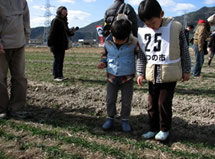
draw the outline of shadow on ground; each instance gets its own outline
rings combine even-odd
[[[125,133],[121,131],[121,127],[120,118],[116,118],[115,124],[114,128],[110,131],[106,132],[101,129],[102,124],[104,123],[105,119],[104,115],[94,116],[95,109],[92,108],[88,109],[84,108],[78,109],[73,110],[73,109],[62,110],[45,107],[41,108],[41,106],[29,105],[27,109],[28,111],[32,112],[32,117],[25,120],[28,121],[46,124],[55,127],[60,127],[64,128],[71,127],[82,127],[88,130],[92,134],[99,136],[104,136],[104,135],[121,137],[126,137],[131,139],[142,140],[140,135],[148,130],[147,118],[147,114],[144,114],[136,116],[131,116],[130,121],[133,130],[129,133]],[[173,121],[171,133],[169,140],[164,144],[171,145],[177,142],[186,142],[198,144],[203,144],[206,146],[214,146],[215,140],[214,133],[215,135],[215,124],[208,125],[204,126],[196,124],[189,124],[184,120],[180,118],[176,117],[172,119]]]

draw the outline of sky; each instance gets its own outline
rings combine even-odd
[[[30,12],[31,29],[40,26],[46,26],[48,21],[49,23],[56,15],[56,11],[59,6],[65,6],[68,11],[68,17],[69,27],[73,27],[78,26],[81,28],[86,26],[92,23],[100,20],[104,18],[104,14],[107,8],[113,4],[114,0],[27,0]],[[191,12],[196,11],[205,6],[208,7],[215,7],[215,0],[158,0],[161,6],[165,13],[165,16],[169,16],[173,17],[182,15]],[[143,0],[125,0],[125,3],[128,3],[133,6],[134,10],[137,12],[139,3]],[[49,1],[50,6],[46,7]],[[49,14],[47,13],[51,13],[50,16],[44,16]]]

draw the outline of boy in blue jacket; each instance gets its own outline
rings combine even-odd
[[[131,33],[132,28],[131,23],[128,19],[124,17],[114,22],[111,27],[111,34],[106,38],[105,45],[105,51],[102,57],[101,61],[98,65],[98,68],[102,69],[105,68],[107,69],[107,94],[106,98],[107,106],[107,114],[108,116],[106,122],[102,125],[103,130],[108,130],[112,128],[114,123],[114,118],[117,113],[116,110],[116,104],[118,91],[121,90],[122,98],[121,118],[122,128],[123,132],[127,132],[131,131],[131,127],[128,121],[130,116],[131,108],[131,104],[133,93],[133,79],[135,75],[135,54],[137,51],[137,39]]]

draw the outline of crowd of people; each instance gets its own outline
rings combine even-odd
[[[207,49],[209,50],[209,56],[208,65],[210,65],[215,51],[215,32],[210,33],[210,27],[215,24],[215,14],[211,16],[206,20],[199,19],[194,36],[192,41],[188,34],[194,29],[194,25],[189,25],[185,30],[182,24],[173,18],[163,16],[165,14],[157,0],[144,0],[139,4],[138,11],[138,16],[145,25],[138,28],[137,17],[133,7],[122,0],[114,0],[114,3],[105,11],[104,22],[105,39],[104,50],[105,50],[97,67],[100,69],[106,68],[107,74],[107,92],[106,99],[107,119],[102,126],[103,130],[109,130],[113,128],[115,117],[117,115],[116,104],[118,92],[121,91],[122,105],[120,114],[122,130],[125,132],[131,132],[132,128],[129,122],[133,92],[134,77],[137,73],[137,83],[141,88],[145,79],[148,83],[148,107],[149,131],[142,134],[143,139],[150,139],[154,138],[160,141],[164,141],[168,138],[172,123],[172,103],[177,81],[188,81],[190,78],[190,72],[195,77],[201,76],[201,71],[204,60],[204,55]],[[24,48],[30,36],[29,10],[26,0],[0,0],[0,118],[17,117],[24,117],[24,110],[26,103],[26,98],[27,80],[25,76],[25,69]],[[53,64],[53,76],[55,81],[61,81],[65,80],[63,73],[63,65],[65,52],[68,48],[69,41],[68,38],[74,35],[76,28],[69,29],[67,17],[67,8],[61,5],[57,10],[57,16],[52,20],[48,40],[48,44],[54,57]],[[189,50],[189,43],[193,43],[193,47],[195,54],[195,64],[191,70],[191,60]],[[11,75],[11,92],[8,93],[7,77],[9,68]]]

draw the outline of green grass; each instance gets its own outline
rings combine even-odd
[[[94,137],[98,138],[102,138],[108,140],[112,140],[120,143],[126,145],[131,145],[135,147],[135,149],[140,149],[145,150],[143,149],[159,150],[159,151],[171,154],[173,157],[188,158],[204,158],[213,159],[215,156],[208,154],[203,154],[199,151],[194,153],[187,151],[174,150],[166,146],[162,146],[144,141],[134,141],[122,136],[119,137],[115,136],[101,135],[93,133],[93,135],[87,128],[79,127],[74,127],[70,126],[53,128],[53,130],[43,129],[39,127],[35,127],[28,124],[24,124],[11,121],[0,120],[0,124],[8,126],[19,131],[24,131],[28,132],[32,136],[37,136],[44,139],[49,138],[52,140],[56,140],[62,143],[67,144],[73,144],[77,147],[82,147],[88,149],[93,152],[100,152],[104,154],[104,156],[109,155],[114,156],[117,158],[128,158],[137,159],[138,155],[134,152],[126,152],[120,149],[109,146],[101,145],[94,142],[90,142],[85,139],[81,137],[74,137],[77,132],[83,133],[84,131],[90,138]],[[61,150],[59,146],[46,146],[45,144],[27,143],[21,143],[20,147],[23,151],[30,148],[35,147],[39,147],[43,149],[49,155],[47,156],[63,157],[63,158],[69,155]],[[13,134],[7,133],[2,130],[0,132],[0,137],[2,136],[8,140],[15,140],[20,143],[21,137]],[[195,144],[188,142],[183,142],[182,140],[181,144],[182,143],[189,147],[194,147],[197,149],[206,148],[215,151],[215,147],[209,146],[202,144]],[[68,131],[74,135],[68,137],[65,133],[59,132],[63,130]],[[48,125],[44,126],[45,127],[49,127]]]
[[[26,143],[21,141],[21,139],[22,137],[12,134],[5,132],[2,129],[0,132],[0,137],[6,138],[4,139],[6,140],[10,140],[14,141],[15,140],[19,145],[19,150],[24,151],[22,152],[29,150],[33,148],[37,148],[42,149],[42,151],[46,153],[46,158],[59,159],[59,158],[66,159],[70,158],[73,159],[79,159],[83,158],[81,157],[77,154],[69,154],[65,152],[60,147],[60,145],[52,146],[48,146],[44,143],[34,143],[36,142],[30,143]],[[0,159],[11,159],[14,157],[8,158],[5,154],[0,152]],[[40,136],[41,135],[48,135],[46,134],[48,133],[44,134],[44,132],[41,132]],[[21,128],[16,128],[19,129]],[[13,158],[15,159],[15,157]]]
[[[64,75],[70,78],[71,82],[67,80],[65,84],[74,85],[74,81],[82,86],[88,87],[94,85],[100,85],[104,86],[104,82],[106,81],[106,69],[97,69],[97,64],[99,63],[101,54],[97,53],[77,53],[79,52],[74,53],[73,51],[68,51],[65,56],[64,67]],[[52,71],[52,65],[53,57],[52,53],[42,52],[26,52],[26,73],[29,79],[32,80],[42,81],[49,82],[53,82]],[[190,81],[186,82],[178,82],[177,88],[185,90],[189,90],[194,94],[198,96],[197,91],[202,95],[207,93],[211,98],[215,92],[214,90],[215,86],[215,82],[208,82],[208,80],[213,80],[215,77],[215,71],[214,69],[215,65],[213,60],[211,67],[207,67],[207,56],[205,56],[205,63],[202,70],[202,73],[204,77],[203,79],[191,77]],[[139,87],[135,81],[135,88],[138,92]],[[192,57],[192,67],[194,63],[194,56],[190,56]],[[205,84],[200,86],[198,82],[204,82]],[[84,81],[89,81],[89,79],[93,83],[83,82]],[[147,89],[147,84],[143,87]]]

